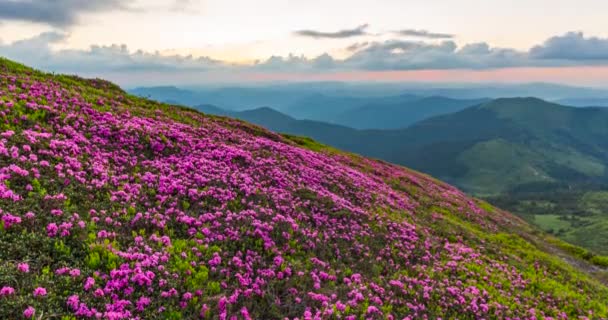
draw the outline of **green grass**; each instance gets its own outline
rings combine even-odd
[[[552,233],[556,232],[559,230],[569,230],[571,227],[571,223],[565,220],[559,215],[549,214],[544,215],[534,215],[534,223],[538,226],[545,231]]]
[[[308,137],[299,136],[287,134],[280,134],[285,138],[301,147],[317,152],[323,151],[338,152],[338,150],[329,146],[320,143]]]
[[[585,248],[597,254],[608,255],[608,191],[579,191],[574,188],[574,190],[567,190],[529,193],[525,194],[506,194],[499,197],[490,198],[486,199],[499,207],[509,210],[522,216],[529,222],[565,241]]]

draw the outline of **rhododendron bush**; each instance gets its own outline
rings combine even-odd
[[[0,318],[87,319],[388,319],[484,318],[555,319],[607,317],[608,290],[597,280],[568,266],[562,259],[543,252],[542,237],[532,235],[531,228],[517,218],[464,195],[457,189],[405,168],[330,150],[315,152],[298,145],[302,140],[284,137],[236,120],[206,116],[195,111],[132,97],[105,81],[46,75],[5,60],[0,60]]]

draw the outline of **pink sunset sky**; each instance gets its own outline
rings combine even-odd
[[[417,70],[395,71],[354,71],[338,73],[312,74],[283,74],[259,73],[250,75],[252,80],[275,81],[284,79],[294,81],[300,80],[309,81],[365,81],[384,82],[402,81],[413,82],[417,81],[424,82],[464,82],[469,83],[492,82],[517,83],[526,82],[548,82],[565,83],[594,86],[600,86],[608,80],[608,67],[604,66],[584,67],[523,67],[483,70],[469,70],[465,69],[445,70]]]
[[[526,1],[434,0],[258,0],[91,0],[85,1],[57,0],[52,3],[44,0],[0,0],[0,55],[49,71],[104,77],[126,86],[162,84],[191,84],[274,81],[353,81],[488,82],[550,82],[603,87],[608,78],[608,2],[592,0],[530,0]]]

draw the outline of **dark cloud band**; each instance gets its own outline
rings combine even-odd
[[[530,54],[533,58],[540,59],[575,60],[581,61],[608,60],[608,38],[601,38],[593,37],[585,38],[583,32],[570,32],[560,36],[551,37],[541,45],[535,46],[530,50]]]
[[[0,0],[0,20],[18,20],[51,25],[61,27],[69,26],[77,23],[79,15],[83,13],[118,10],[123,10],[128,8],[129,0],[54,0]]]
[[[442,33],[438,33],[430,32],[426,30],[406,29],[402,30],[401,30],[394,32],[397,34],[402,36],[406,36],[422,38],[431,39],[450,39],[455,38],[453,34]]]
[[[352,29],[347,29],[341,30],[334,32],[325,32],[313,30],[303,30],[295,31],[294,34],[299,36],[315,38],[317,39],[326,38],[335,39],[348,38],[360,36],[367,35],[366,29],[370,26],[368,24],[364,24]]]

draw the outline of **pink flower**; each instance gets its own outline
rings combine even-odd
[[[17,267],[18,270],[23,273],[28,273],[30,269],[29,270],[29,265],[26,263],[19,263]]]
[[[245,320],[249,320],[252,319],[246,307],[243,307],[241,310],[241,314]]]
[[[70,276],[75,277],[79,277],[81,273],[79,269],[73,269],[69,272]]]
[[[94,295],[97,297],[103,297],[105,295],[103,290],[99,288],[94,291]]]
[[[209,265],[213,267],[215,267],[221,264],[221,258],[217,252],[216,251],[213,255],[212,259],[208,261]]]
[[[35,313],[36,309],[31,306],[28,306],[24,311],[23,313],[24,317],[28,319],[32,318]]]
[[[380,313],[382,312],[376,307],[374,306],[369,306],[367,310],[367,314]]]
[[[46,289],[42,287],[37,287],[33,292],[34,297],[42,296],[40,297],[42,297],[47,295],[47,291]]]
[[[53,237],[56,236],[59,229],[56,223],[51,223],[47,226],[46,231],[47,229],[47,234],[49,237]]]
[[[79,305],[79,296],[77,295],[73,295],[67,298],[67,305],[74,310],[74,311],[78,309]]]
[[[95,279],[91,277],[88,277],[85,281],[84,287],[85,291],[87,291],[91,289],[94,285],[95,283]]]
[[[141,312],[151,303],[151,299],[147,297],[142,297],[144,296],[140,297],[136,304],[136,306],[137,310]]]
[[[283,262],[283,258],[280,256],[276,256],[273,261],[275,266],[278,268],[280,268]]]
[[[2,222],[4,222],[4,227],[8,229],[9,227],[10,229],[11,225],[16,225],[21,223],[22,221],[20,217],[11,215],[12,214],[6,214],[2,216]]]
[[[15,293],[15,289],[11,287],[5,286],[0,289],[0,297],[3,296],[13,295]]]

